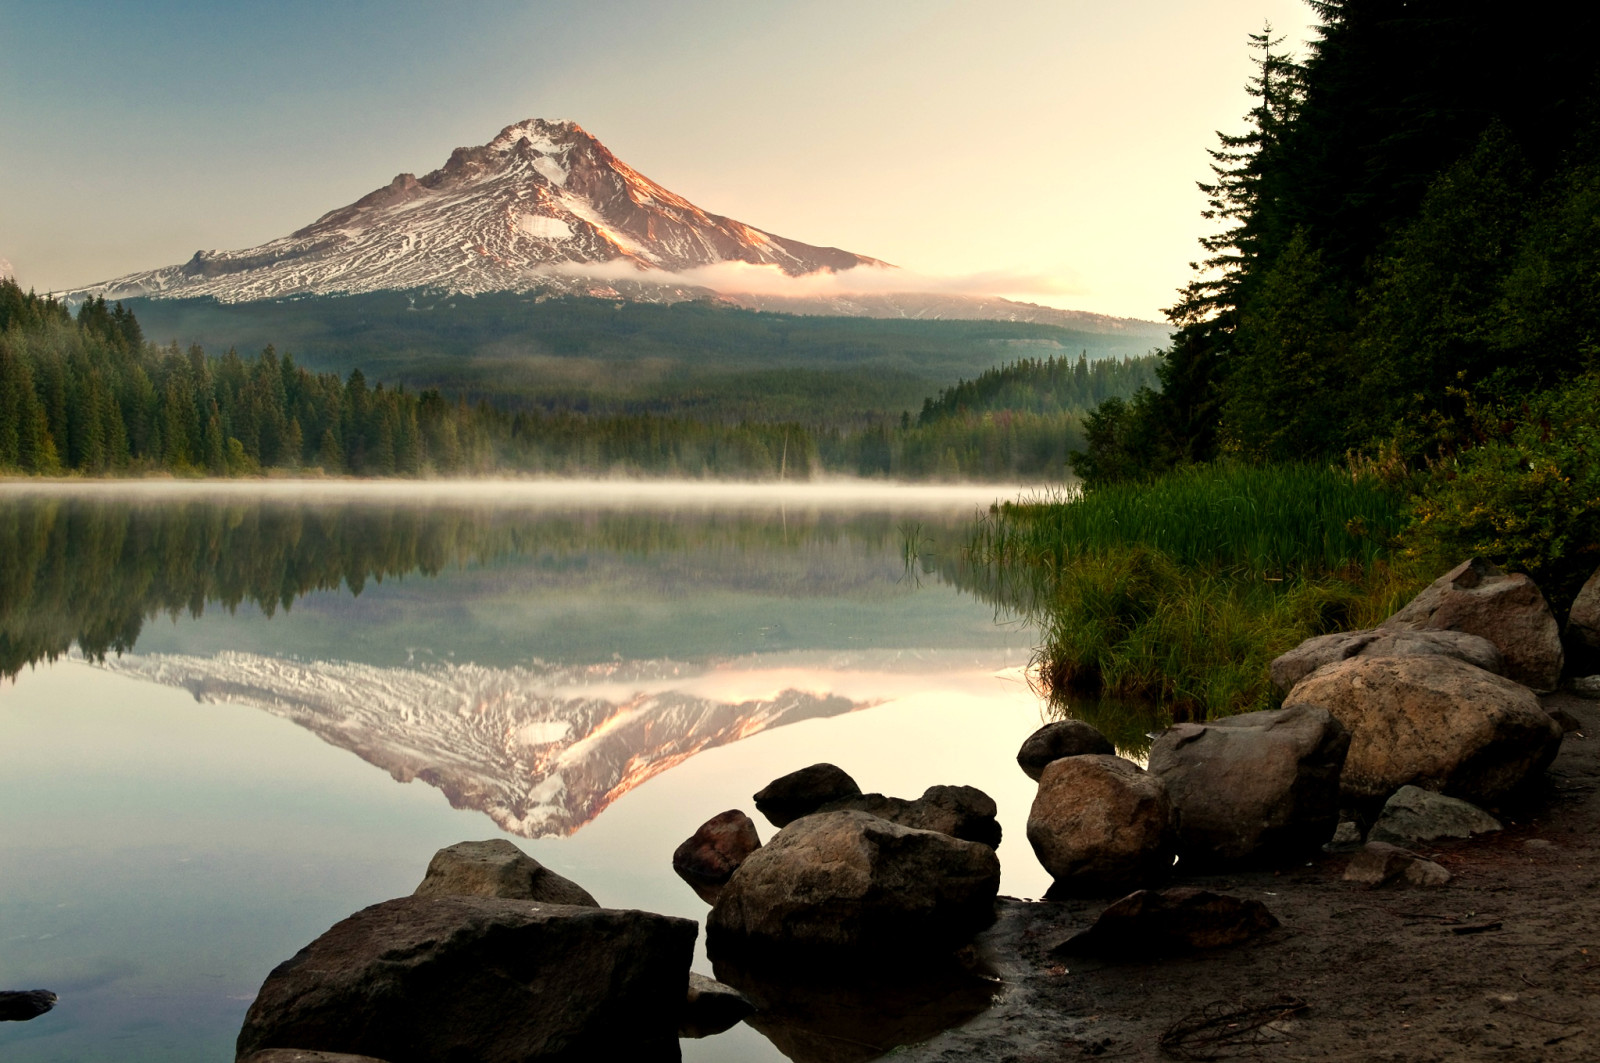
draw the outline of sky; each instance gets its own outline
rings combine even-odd
[[[804,242],[845,248],[948,283],[1061,307],[1154,320],[1188,278],[1204,226],[1200,192],[1217,131],[1241,131],[1251,67],[1246,37],[1268,22],[1293,45],[1311,37],[1312,11],[1300,0],[644,0],[336,0],[219,3],[196,0],[0,0],[0,252],[25,288],[62,290],[187,260],[198,249],[243,249],[286,234],[406,173],[439,168],[454,147],[487,143],[502,127],[529,117],[575,120],[636,169],[707,210]]]

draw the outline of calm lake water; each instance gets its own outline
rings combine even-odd
[[[1003,893],[1037,897],[1049,886],[1023,835],[1033,787],[1012,758],[1046,711],[1024,681],[1035,633],[959,588],[953,547],[980,508],[1015,491],[966,487],[547,484],[0,485],[0,675],[0,857],[0,988],[53,988],[58,1008],[33,1022],[0,1024],[0,1057],[9,1062],[221,1063],[230,1059],[241,1018],[268,971],[348,913],[415,888],[434,850],[461,839],[506,837],[607,904],[703,919],[707,908],[670,870],[671,851],[705,819],[730,807],[755,812],[749,796],[775,776],[824,759],[842,765],[866,789],[913,798],[935,782],[978,785],[1000,803]],[[682,1043],[689,1061],[780,1061],[782,1053],[743,1025],[719,1037]]]

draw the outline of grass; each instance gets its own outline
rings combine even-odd
[[[1313,466],[1245,467],[1223,465],[1184,470],[1147,484],[1107,487],[1078,496],[998,506],[974,528],[964,558],[980,590],[1033,618],[1044,633],[1037,666],[1046,691],[1064,712],[1081,697],[1124,699],[1155,706],[1169,718],[1209,718],[1276,706],[1280,699],[1267,677],[1268,662],[1306,638],[1335,630],[1376,625],[1425,582],[1389,560],[1389,546],[1407,519],[1403,500],[1368,480]]]

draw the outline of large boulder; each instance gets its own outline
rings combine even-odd
[[[1053,957],[1061,958],[1078,955],[1141,961],[1150,956],[1234,946],[1277,927],[1280,923],[1261,902],[1192,888],[1174,888],[1163,890],[1139,890],[1111,904],[1091,926],[1052,950]]]
[[[1342,795],[1357,803],[1381,801],[1407,784],[1490,805],[1548,766],[1563,736],[1560,728],[1526,687],[1453,658],[1438,655],[1391,658],[1356,657],[1321,669],[1294,687],[1284,707],[1308,706],[1325,708],[1351,732],[1351,744],[1341,779]]]
[[[1035,781],[1039,780],[1045,767],[1055,760],[1078,755],[1115,755],[1115,749],[1112,742],[1093,726],[1079,720],[1063,720],[1047,724],[1032,733],[1024,742],[1017,755],[1017,762],[1026,775]]]
[[[741,810],[730,810],[717,815],[702,825],[673,852],[672,868],[707,903],[714,904],[722,888],[740,864],[761,845],[754,822]]]
[[[1177,724],[1156,738],[1149,752],[1149,772],[1164,783],[1173,807],[1179,853],[1186,866],[1257,860],[1283,860],[1315,851],[1330,840],[1338,823],[1340,777],[1350,743],[1349,731],[1324,708],[1304,704],[1289,708],[1243,714],[1206,723]]]
[[[445,1059],[501,1063],[605,1059],[678,1060],[677,1028],[684,1006],[697,926],[692,921],[647,913],[473,896],[409,897],[372,905],[337,924],[269,975],[246,1016],[236,1047],[239,1060],[270,1047],[368,1055],[396,1063],[428,1063]]]
[[[1588,676],[1600,672],[1600,568],[1580,588],[1571,608],[1566,630],[1566,652],[1569,658],[1569,671],[1578,676]]]
[[[1390,656],[1441,655],[1455,657],[1497,674],[1504,674],[1504,658],[1497,646],[1485,638],[1462,631],[1391,629],[1369,629],[1334,633],[1305,640],[1299,646],[1275,659],[1269,666],[1270,676],[1278,690],[1287,693],[1301,680],[1323,666],[1357,656]]]
[[[1027,837],[1042,865],[1054,878],[1060,891],[1098,893],[1144,884],[1170,870],[1175,852],[1171,803],[1162,780],[1121,757],[1089,754],[1056,760],[1045,768],[1027,823]]]
[[[1452,630],[1478,635],[1495,644],[1504,657],[1506,676],[1537,691],[1546,692],[1557,688],[1563,671],[1563,648],[1559,626],[1537,586],[1524,574],[1507,574],[1488,561],[1474,557],[1442,576],[1381,625],[1385,629]]]
[[[997,807],[993,799],[979,789],[968,786],[937,785],[929,788],[915,801],[875,793],[858,795],[829,802],[820,808],[819,812],[850,810],[862,811],[913,829],[930,830],[997,848],[1001,839],[1001,827],[997,820]]]
[[[413,893],[416,897],[479,896],[538,901],[546,903],[598,907],[597,901],[582,887],[546,868],[506,839],[459,842],[439,850],[431,860],[423,880]]]
[[[811,814],[830,802],[860,795],[861,788],[846,772],[831,763],[818,763],[775,779],[752,797],[756,807],[775,827],[782,828],[797,819]]]
[[[1496,832],[1503,829],[1500,821],[1473,804],[1414,786],[1404,786],[1389,798],[1368,835],[1370,840],[1404,847],[1429,843],[1443,839],[1465,839],[1477,834]]]
[[[991,922],[999,881],[999,864],[992,848],[932,831],[912,829],[861,811],[836,811],[804,817],[787,826],[741,864],[727,883],[707,920],[708,947],[714,955],[759,951],[862,950],[862,955],[949,951]]]

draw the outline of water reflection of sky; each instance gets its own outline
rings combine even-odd
[[[896,537],[802,518],[789,541],[702,537],[687,552],[569,551],[559,566],[546,554],[512,555],[346,591],[318,591],[271,618],[250,607],[148,624],[132,653],[101,668],[74,661],[33,668],[0,690],[0,798],[8,812],[0,843],[0,978],[8,988],[52,987],[64,997],[56,1013],[0,1031],[0,1055],[9,1060],[227,1060],[239,1020],[266,971],[339,918],[366,904],[411,891],[434,850],[457,840],[506,835],[473,795],[530,794],[550,778],[527,752],[544,748],[547,768],[571,752],[569,790],[588,765],[579,815],[517,843],[609,904],[702,919],[706,908],[670,871],[670,851],[704,819],[731,806],[751,809],[749,795],[774,776],[822,759],[841,764],[867,789],[913,797],[933,783],[976,784],[998,799],[1006,838],[1000,849],[1006,893],[1038,896],[1047,884],[1024,839],[1032,785],[1013,763],[1017,745],[1040,721],[1040,707],[1020,677],[1031,648],[1030,632],[995,623],[991,609],[933,578],[907,581]],[[757,1033],[745,1029],[684,1047],[688,1060],[778,1059]],[[961,522],[975,506],[969,496],[914,514],[915,520]],[[715,726],[673,734],[651,705]],[[440,765],[474,776],[445,799]],[[570,720],[555,709],[588,705]]]

